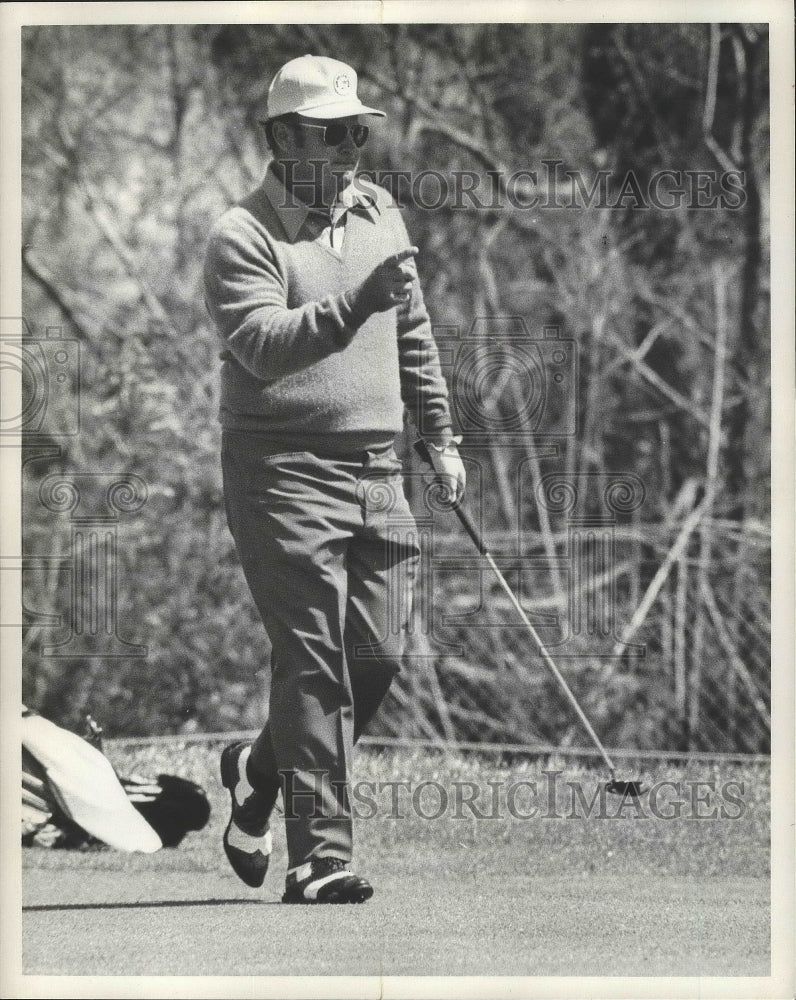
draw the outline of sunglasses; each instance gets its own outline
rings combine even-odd
[[[358,124],[348,125],[341,122],[335,122],[324,125],[317,125],[302,121],[294,123],[303,128],[320,129],[323,133],[323,142],[328,147],[336,147],[342,145],[349,133],[354,143],[357,148],[363,147],[369,136],[369,129],[368,125]]]

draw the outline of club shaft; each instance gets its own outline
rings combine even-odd
[[[615,773],[615,768],[613,763],[571,689],[543,644],[536,630],[530,621],[516,596],[508,584],[488,549],[478,528],[460,502],[454,508],[459,520],[478,550],[487,560],[494,573],[535,642],[543,659],[564,692],[611,773],[613,779]],[[422,439],[415,442],[415,448],[419,455],[429,464],[433,466],[428,448]]]
[[[536,630],[528,618],[519,601],[496,564],[490,552],[481,546],[484,555],[494,573],[535,642],[543,659],[565,693],[607,766],[613,775],[615,770],[614,765],[568,684],[543,644]]]

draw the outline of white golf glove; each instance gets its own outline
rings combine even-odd
[[[466,486],[466,471],[458,452],[457,443],[455,439],[443,446],[435,444],[429,441],[425,441],[431,461],[432,466],[447,494],[442,498],[446,503],[456,504],[460,502],[463,497]]]

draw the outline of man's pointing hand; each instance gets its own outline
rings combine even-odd
[[[417,247],[413,246],[392,255],[377,265],[359,286],[345,293],[352,311],[358,319],[363,320],[373,313],[386,311],[410,298],[413,283],[417,276],[414,258],[419,251]]]

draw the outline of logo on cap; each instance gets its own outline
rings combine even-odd
[[[333,85],[335,92],[341,96],[349,93],[351,89],[351,79],[347,74],[341,73],[334,78]]]

